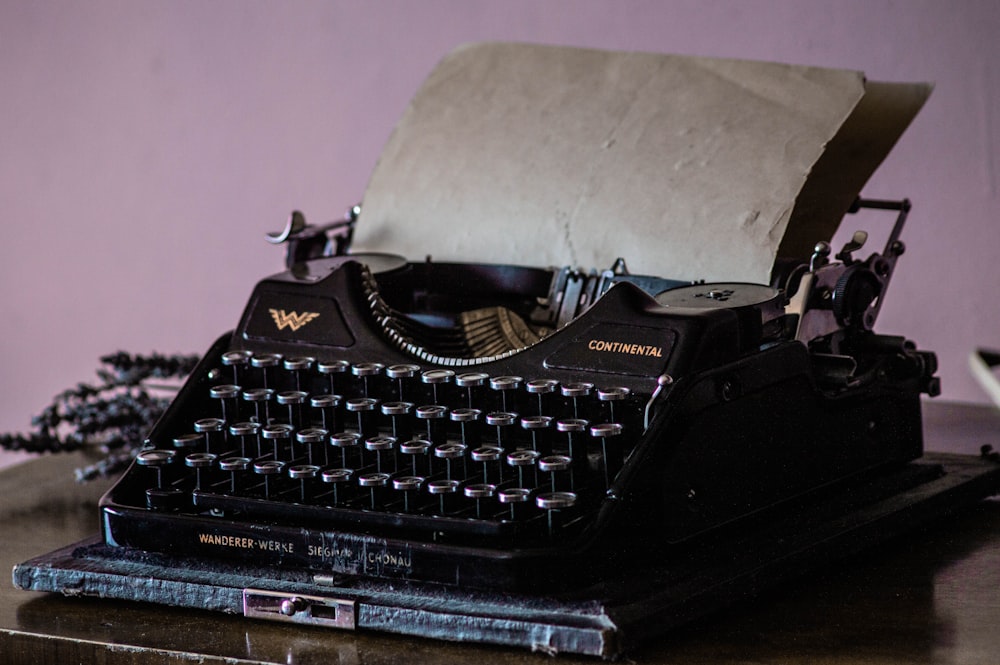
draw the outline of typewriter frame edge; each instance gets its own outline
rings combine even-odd
[[[179,569],[163,558],[122,559],[97,537],[15,565],[12,576],[15,587],[27,590],[144,602],[241,614],[244,588],[268,589],[279,593],[312,594],[357,602],[357,629],[449,640],[520,647],[552,653],[574,653],[614,659],[679,626],[783,584],[831,562],[851,556],[944,517],[981,499],[1000,493],[1000,465],[983,457],[929,452],[910,466],[939,466],[943,472],[938,478],[900,493],[845,512],[832,514],[791,538],[776,544],[770,528],[757,536],[758,549],[739,545],[730,551],[744,554],[736,568],[691,568],[678,578],[676,570],[643,570],[642,581],[619,587],[610,582],[571,596],[485,593],[422,584],[402,585],[345,577],[327,580],[268,579],[266,569],[245,568],[241,574],[220,575],[219,564],[194,558],[183,559]],[[463,621],[471,614],[477,618],[471,629]]]

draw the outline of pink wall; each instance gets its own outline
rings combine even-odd
[[[0,6],[0,212],[5,236],[0,245],[0,364],[3,380],[0,431],[27,428],[29,418],[65,387],[92,378],[98,355],[117,350],[202,353],[216,336],[233,326],[255,280],[281,268],[281,252],[266,245],[262,233],[279,228],[293,207],[315,220],[331,219],[359,198],[383,143],[411,95],[438,58],[460,42],[495,39],[785,61],[865,70],[873,80],[933,80],[937,91],[865,192],[874,197],[911,197],[915,206],[905,238],[908,246],[880,320],[881,331],[905,334],[941,356],[945,399],[983,401],[985,397],[968,376],[965,357],[975,345],[1000,345],[998,194],[1000,131],[1000,2],[876,1],[522,1],[172,2],[5,0]]]

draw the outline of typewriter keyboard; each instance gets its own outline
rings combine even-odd
[[[193,390],[165,433],[137,457],[138,472],[145,475],[145,504],[152,511],[224,516],[245,520],[384,531],[431,542],[467,543],[544,542],[581,527],[605,495],[641,430],[643,399],[625,387],[510,375],[493,375],[470,368],[422,368],[418,365],[328,360],[238,350],[224,352]]]

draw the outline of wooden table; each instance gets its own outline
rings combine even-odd
[[[631,656],[636,663],[826,663],[849,664],[939,663],[1000,664],[1000,500],[983,501],[949,522],[934,524],[844,562],[809,579],[800,580],[677,631]],[[0,585],[0,663],[295,663],[301,665],[316,663],[553,663],[548,656],[510,649],[451,644],[392,636],[292,627],[213,613],[18,591],[7,581]],[[97,533],[97,500],[108,484],[75,485],[71,469],[82,464],[81,458],[69,455],[40,459],[0,472],[0,563],[9,571],[14,564]],[[924,422],[929,450],[977,454],[981,444],[992,443],[1000,449],[1000,414],[987,407],[929,402]],[[556,663],[597,662],[560,656]]]

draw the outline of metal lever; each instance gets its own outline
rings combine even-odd
[[[262,618],[270,620],[351,630],[356,629],[356,604],[353,600],[252,589],[243,589],[243,615],[249,618]]]
[[[290,268],[294,265],[312,259],[328,256],[342,256],[348,253],[353,237],[353,232],[361,211],[360,205],[355,205],[348,210],[344,219],[317,226],[308,225],[302,212],[296,210],[291,213],[282,231],[275,233],[268,233],[265,238],[269,243],[277,245],[287,243],[286,258],[286,267]]]
[[[834,256],[846,265],[850,265],[855,262],[852,257],[852,253],[862,248],[868,239],[868,233],[863,230],[857,230],[853,235],[852,239],[846,243],[840,252]]]

